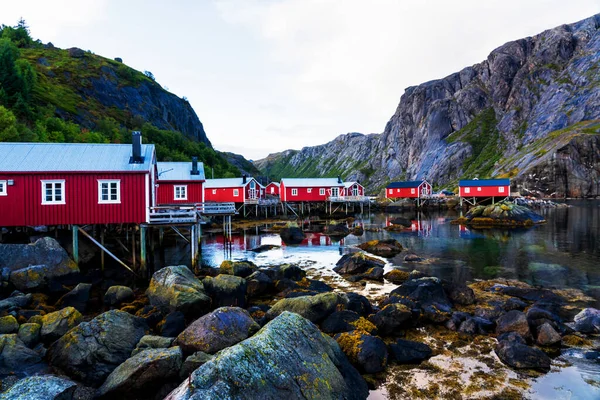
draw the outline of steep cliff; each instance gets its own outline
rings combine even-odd
[[[545,195],[600,196],[598,181],[600,177],[600,125],[594,121],[600,119],[600,14],[579,22],[551,29],[535,36],[507,43],[493,51],[485,61],[444,78],[406,89],[395,112],[381,135],[344,135],[325,145],[271,155],[254,163],[266,174],[295,173],[295,176],[340,174],[365,181],[373,191],[382,187],[392,180],[426,178],[438,186],[454,187],[459,178],[511,176],[517,190],[541,190]]]

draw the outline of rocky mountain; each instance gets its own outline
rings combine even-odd
[[[600,196],[600,14],[573,24],[563,25],[534,36],[507,43],[491,52],[486,60],[446,77],[406,89],[394,114],[380,135],[363,135],[354,133],[343,135],[324,145],[276,153],[254,163],[263,173],[274,178],[305,176],[334,176],[340,174],[347,178],[362,180],[374,192],[393,180],[429,179],[435,186],[454,188],[460,178],[511,177],[514,190],[539,191],[546,195],[565,196]]]
[[[221,154],[230,164],[234,166],[243,174],[249,176],[258,177],[260,174],[260,172],[252,162],[247,160],[241,155],[229,152],[221,152]]]

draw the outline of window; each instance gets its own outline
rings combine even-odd
[[[470,188],[469,187],[465,187],[464,190],[465,193],[470,193]]]
[[[111,204],[120,203],[120,180],[98,180],[98,204]]]
[[[174,186],[174,199],[177,200],[187,200],[187,186],[185,185],[181,185],[179,186]]]
[[[397,190],[397,193],[400,193],[401,191],[399,187]]]
[[[389,194],[393,194],[393,189],[389,189]]]
[[[411,194],[415,194],[415,189],[413,188],[411,188]]]
[[[477,187],[477,191],[480,192],[481,191],[481,187]]]
[[[212,192],[213,195],[216,195],[217,194],[217,190],[215,189],[213,189]]]
[[[298,189],[292,189],[291,191],[291,195],[293,196],[297,196],[298,194]]]
[[[324,188],[320,188],[319,193],[321,196],[325,195],[325,190]]]
[[[502,186],[500,186],[498,191],[500,192],[498,193],[503,193],[505,192],[505,188]]]
[[[273,194],[275,193],[275,188],[273,187],[270,188],[270,193]]]
[[[311,193],[312,192],[312,188],[307,188],[307,193]]]
[[[234,189],[233,191],[233,195],[234,197],[238,197],[239,195],[239,189]]]
[[[0,196],[7,196],[7,182],[6,180],[2,180],[1,182],[0,180]]]
[[[52,205],[53,204],[65,204],[64,192],[65,184],[65,180],[41,180],[42,188],[42,204]]]

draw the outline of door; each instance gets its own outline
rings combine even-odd
[[[331,189],[331,196],[334,197],[339,197],[339,188],[335,187]]]
[[[355,196],[359,196],[359,190],[358,186],[354,186],[352,190],[352,195]]]

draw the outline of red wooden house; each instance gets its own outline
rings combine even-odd
[[[141,134],[135,132],[133,145],[117,144],[70,144],[48,143],[0,143],[0,226],[79,225],[89,224],[146,223],[149,219],[149,207],[154,204],[154,191],[156,155],[154,145],[141,145]]]
[[[331,197],[338,197],[343,195],[345,187],[343,181],[339,178],[285,178],[280,180],[280,197],[283,202],[322,202],[326,201]]]
[[[463,180],[459,181],[459,193],[460,197],[484,197],[488,198],[493,197],[508,197],[510,194],[510,179],[476,179],[474,180]]]
[[[385,190],[386,198],[392,199],[401,198],[412,198],[419,199],[428,196],[432,194],[432,188],[431,184],[424,180],[417,180],[415,181],[393,182],[388,185]]]
[[[205,181],[205,177],[203,164],[198,162],[196,157],[193,157],[191,163],[187,162],[157,162],[157,205],[195,204],[204,202],[204,190],[203,185]]]
[[[279,196],[280,192],[280,184],[276,182],[270,182],[266,187],[266,194],[268,195],[275,196]]]
[[[355,181],[350,181],[352,182],[344,182],[344,187],[343,196],[350,197],[364,196],[365,194],[364,188],[360,183]]]
[[[225,202],[244,203],[250,203],[255,202],[264,197],[264,187],[253,178],[244,176],[239,178],[207,179],[204,184],[204,202],[216,202],[221,203]]]

